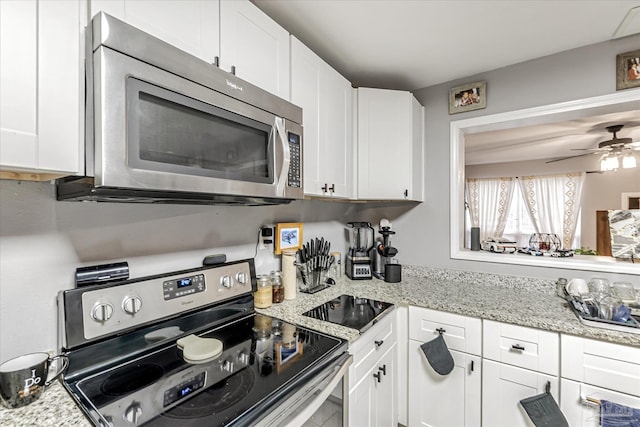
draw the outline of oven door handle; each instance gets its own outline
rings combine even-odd
[[[274,130],[274,142],[277,148],[279,141],[282,153],[281,162],[276,161],[276,166],[280,163],[281,168],[276,185],[276,197],[285,197],[285,187],[288,177],[291,158],[289,145],[285,130],[284,121],[281,117],[275,117]]]
[[[321,392],[317,394],[313,400],[307,400],[307,395],[312,392],[317,387],[317,383],[302,392],[303,396],[299,398],[294,402],[284,402],[288,410],[278,414],[276,417],[268,416],[268,421],[259,422],[256,426],[277,426],[285,424],[292,426],[299,426],[304,424],[315,413],[331,394],[334,389],[345,376],[352,362],[353,358],[351,354],[345,352],[336,362],[332,369],[335,372]],[[286,423],[281,419],[286,416]],[[295,416],[291,413],[297,409]]]

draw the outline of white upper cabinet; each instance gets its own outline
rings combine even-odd
[[[353,90],[350,82],[332,68],[296,38],[291,35],[291,102],[303,108],[304,144],[304,185],[306,195],[344,198],[353,198],[354,167],[353,162]]]
[[[145,31],[209,63],[219,63],[220,67],[257,86],[285,99],[289,99],[289,33],[249,1],[148,0],[91,0],[90,12],[91,16],[103,11]]]
[[[358,111],[357,115],[358,145],[357,151],[358,171],[357,177],[358,199],[369,200],[406,200],[423,201],[423,146],[422,142],[423,116],[423,108],[410,92],[381,89],[358,88],[357,93]]]
[[[233,66],[237,76],[285,99],[290,99],[290,70],[289,33],[249,1],[220,1],[220,67],[231,72]]]
[[[210,63],[214,63],[220,55],[219,16],[219,4],[218,0],[210,1],[184,0],[90,0],[90,17],[102,11],[134,26],[181,49]]]
[[[0,162],[1,178],[45,180],[55,177],[81,172],[81,149],[80,144],[82,95],[80,73],[80,3],[76,1],[0,1]]]

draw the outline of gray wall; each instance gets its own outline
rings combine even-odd
[[[617,54],[637,49],[640,45],[640,35],[607,42],[549,56],[415,91],[415,96],[425,108],[425,202],[408,211],[391,206],[380,206],[378,210],[365,210],[372,220],[383,215],[391,219],[397,232],[394,241],[404,258],[405,263],[483,272],[493,272],[525,276],[550,278],[565,277],[592,277],[593,273],[580,271],[456,260],[450,259],[449,226],[451,220],[450,205],[450,122],[458,120],[615,93],[615,62]],[[486,109],[452,115],[448,115],[448,92],[451,87],[482,80],[487,82],[488,101]],[[611,277],[630,280],[637,284],[638,277],[629,275],[610,275]]]
[[[0,180],[0,361],[29,352],[53,350],[57,348],[57,323],[56,296],[58,291],[74,287],[74,274],[77,267],[124,260],[129,263],[131,278],[200,266],[203,256],[214,253],[226,253],[229,260],[255,257],[258,274],[280,268],[279,259],[269,251],[256,251],[259,226],[281,222],[304,222],[304,239],[323,236],[332,242],[332,249],[345,252],[347,243],[343,226],[355,217],[357,205],[307,200],[276,207],[235,207],[56,202],[54,184]]]

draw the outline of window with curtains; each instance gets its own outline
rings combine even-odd
[[[580,221],[580,203],[585,173],[567,173],[569,174],[539,176],[487,178],[471,178],[466,180],[465,203],[468,209],[467,215],[466,234],[469,235],[471,227],[479,227],[481,240],[494,236],[510,238],[518,243],[518,246],[528,246],[529,237],[534,233],[554,233],[561,239],[563,248],[573,248],[580,247],[579,225]]]

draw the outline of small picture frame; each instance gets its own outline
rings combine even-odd
[[[296,250],[301,248],[303,243],[303,223],[279,223],[276,225],[275,248],[275,254],[280,255],[283,250],[292,249]]]
[[[486,82],[482,81],[455,87],[449,90],[449,115],[453,114],[486,108],[487,95]]]
[[[622,90],[632,88],[640,87],[640,50],[637,50],[620,54],[616,56],[616,90]]]

